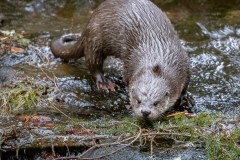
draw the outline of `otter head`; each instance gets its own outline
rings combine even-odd
[[[149,71],[145,72],[141,72],[141,74],[138,74],[137,78],[134,79],[130,85],[129,91],[130,97],[130,102],[134,113],[138,119],[146,120],[150,120],[151,121],[159,119],[166,111],[172,107],[180,96],[180,89],[178,89],[174,82],[168,77],[162,74],[157,74],[153,72],[147,72]],[[154,71],[158,71],[157,67],[156,70]]]

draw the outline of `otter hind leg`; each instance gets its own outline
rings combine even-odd
[[[104,60],[106,59],[106,55],[104,55],[104,54],[100,48],[98,48],[100,46],[98,45],[94,47],[93,47],[89,45],[86,49],[84,53],[85,53],[86,63],[87,64],[90,71],[93,76],[94,74],[96,81],[96,83],[98,90],[113,91],[114,91],[120,87],[112,81],[108,79],[104,76],[103,67]],[[92,50],[92,48],[97,48],[99,49],[97,50]]]

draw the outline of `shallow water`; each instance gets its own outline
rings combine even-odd
[[[0,1],[0,10],[8,19],[6,25],[1,29],[5,30],[13,29],[17,31],[25,31],[28,35],[37,45],[27,50],[21,54],[8,53],[0,58],[0,66],[12,66],[16,69],[25,72],[29,76],[33,77],[40,83],[45,76],[45,82],[53,85],[51,81],[46,78],[46,73],[51,76],[56,76],[56,82],[61,91],[52,91],[51,96],[69,106],[69,114],[76,116],[84,116],[92,118],[101,117],[111,117],[120,118],[129,113],[126,109],[128,101],[127,89],[123,82],[121,77],[122,65],[120,61],[112,58],[105,64],[105,69],[108,76],[117,81],[121,88],[117,93],[103,93],[97,91],[93,79],[84,64],[83,59],[69,64],[63,63],[58,59],[55,59],[48,48],[48,44],[51,38],[57,36],[67,33],[80,33],[83,29],[97,4],[101,1],[90,1],[86,0],[78,1],[54,0],[50,1],[42,0],[17,1],[13,0],[11,1]],[[226,115],[237,116],[240,114],[240,16],[240,0],[231,0],[227,2],[223,0],[208,0],[197,1],[171,0],[167,1],[159,0],[153,0],[157,5],[164,10],[174,25],[178,33],[182,43],[191,58],[192,74],[189,91],[194,97],[196,104],[194,108],[195,111],[220,112]]]

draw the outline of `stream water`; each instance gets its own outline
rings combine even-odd
[[[117,93],[99,93],[89,72],[85,66],[83,59],[69,64],[64,63],[59,59],[54,58],[49,49],[48,44],[53,37],[68,33],[81,33],[91,14],[94,9],[100,1],[88,0],[75,1],[73,0],[53,0],[49,1],[45,0],[2,0],[0,3],[0,13],[4,14],[6,18],[6,23],[0,30],[8,30],[13,29],[17,31],[25,31],[27,35],[37,46],[29,49],[25,52],[21,54],[8,53],[0,57],[0,66],[10,66],[40,81],[46,74],[55,75],[57,85],[62,91],[61,93],[55,92],[51,93],[54,98],[68,105],[67,112],[73,116],[82,116],[90,118],[103,117],[113,117],[118,120],[124,115],[129,114],[126,108],[128,101],[127,89],[124,84],[121,76],[122,64],[118,59],[110,58],[105,65],[105,69],[108,76],[112,78],[120,84],[121,88]],[[225,115],[232,116],[236,116],[240,115],[240,13],[240,0],[231,0],[227,2],[223,0],[204,0],[198,1],[192,0],[188,1],[180,0],[153,0],[154,3],[164,10],[174,25],[180,37],[182,44],[191,57],[192,75],[189,90],[196,103],[194,107],[195,111],[219,112]],[[192,151],[188,151],[193,158],[196,153]],[[199,159],[205,159],[204,154],[200,154]]]

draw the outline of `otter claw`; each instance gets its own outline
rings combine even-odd
[[[96,83],[97,85],[98,90],[112,91],[116,91],[114,90],[119,88],[119,86],[110,80],[106,80],[108,81],[105,83],[98,82]]]

